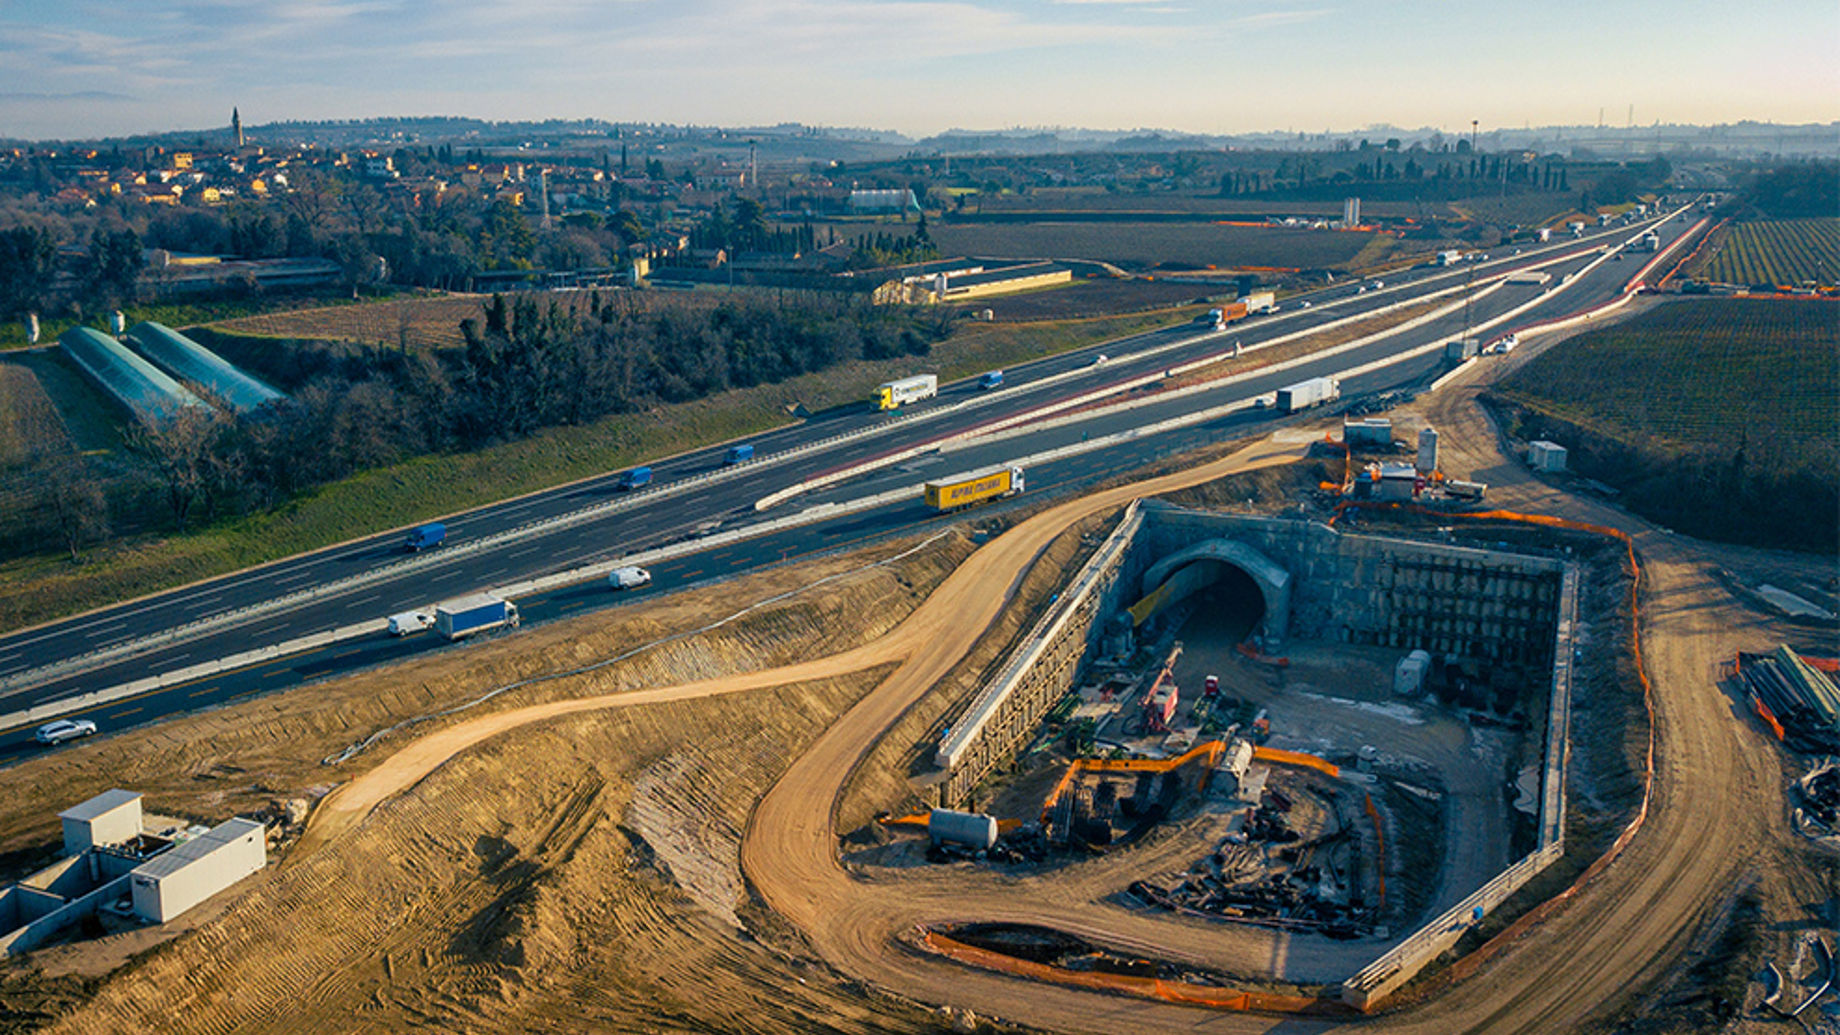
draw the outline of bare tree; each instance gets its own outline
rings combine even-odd
[[[212,451],[219,431],[219,417],[206,406],[184,407],[158,420],[137,426],[128,436],[131,443],[154,462],[165,485],[168,501],[178,530],[183,531],[192,512],[206,488]]]
[[[82,546],[107,536],[109,528],[106,499],[101,487],[80,462],[73,459],[69,462],[54,464],[48,469],[42,490],[42,503],[68,552],[73,563],[80,560]]]

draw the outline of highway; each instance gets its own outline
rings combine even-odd
[[[1287,298],[1284,312],[1206,335],[1188,324],[1010,368],[1002,391],[979,393],[971,381],[942,386],[940,396],[898,415],[847,407],[753,438],[760,461],[697,483],[686,480],[720,471],[722,447],[712,447],[653,464],[658,485],[587,521],[537,530],[482,550],[431,555],[425,565],[341,589],[340,580],[402,561],[399,533],[386,533],[0,638],[0,678],[304,589],[332,587],[312,600],[0,695],[0,713],[58,699],[455,596],[755,521],[754,501],[796,482],[970,430],[1003,416],[1052,404],[1218,352],[1235,341],[1247,347],[1465,283],[1466,279],[1582,251],[1593,253],[1550,266],[1555,278],[1584,268],[1598,246],[1628,239],[1637,226],[1622,226],[1452,270],[1416,269],[1383,276],[1386,288],[1361,291],[1352,283],[1312,292],[1308,309]],[[1061,448],[1262,395],[1300,379],[1382,362],[1414,346],[1455,337],[1466,318],[1458,311],[1413,330],[1280,371],[1257,373],[1199,392],[919,458],[797,498],[789,508],[861,498],[940,474]],[[345,642],[82,712],[106,730],[454,646],[427,635]],[[654,564],[653,594],[944,520],[925,510],[915,499]],[[1029,497],[1071,489],[1203,444],[1253,433],[1280,418],[1268,410],[1245,410],[1029,468]],[[452,545],[619,499],[611,474],[448,518]],[[1641,262],[1606,262],[1489,336],[1597,305],[1617,295]],[[518,599],[527,621],[540,622],[631,600],[594,582]],[[1345,398],[1423,382],[1443,368],[1435,352],[1396,362],[1346,380]],[[1538,296],[1541,289],[1509,285],[1476,299],[1466,321],[1480,324]],[[31,745],[29,729],[0,734],[0,759],[15,757]],[[1691,224],[1677,218],[1660,227],[1664,245]]]

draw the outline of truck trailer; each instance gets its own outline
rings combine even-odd
[[[1195,322],[1214,330],[1224,329],[1227,325],[1250,316],[1276,310],[1275,293],[1268,291],[1249,293],[1220,308],[1210,310],[1196,318]]]
[[[1340,397],[1340,382],[1330,377],[1316,377],[1278,389],[1275,408],[1284,413],[1294,413],[1331,402]]]
[[[489,593],[477,593],[436,604],[435,625],[438,632],[449,640],[457,640],[466,636],[500,627],[518,627],[520,617],[516,605]]]
[[[1024,474],[1021,467],[1004,465],[960,474],[924,483],[924,497],[926,505],[935,511],[946,512],[994,499],[1014,495],[1024,491]]]
[[[905,404],[937,396],[937,375],[925,374],[888,382],[879,385],[871,398],[879,410],[894,410]]]

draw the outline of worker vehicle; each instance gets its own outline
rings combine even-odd
[[[1278,389],[1276,396],[1276,408],[1285,413],[1295,413],[1336,400],[1340,394],[1340,385],[1337,380],[1327,377],[1316,377]]]
[[[750,444],[741,444],[729,447],[724,456],[723,462],[724,466],[733,466],[753,460],[755,456],[754,446]]]
[[[439,522],[432,522],[411,529],[404,540],[404,549],[411,553],[441,545],[447,533],[444,524]]]
[[[516,605],[489,593],[477,593],[436,604],[435,625],[440,634],[450,640],[457,640],[466,636],[500,627],[517,628],[521,619]]]
[[[94,722],[86,719],[60,719],[42,725],[35,731],[35,738],[38,743],[46,745],[55,745],[93,735],[98,731]]]
[[[434,616],[426,612],[409,611],[391,615],[388,620],[388,633],[392,636],[404,636],[425,631],[435,624]]]
[[[649,584],[653,578],[647,569],[636,566],[622,566],[611,571],[608,578],[610,587],[615,590],[621,590],[637,588]]]
[[[650,484],[653,479],[652,469],[648,466],[639,466],[622,473],[616,484],[616,488],[623,491],[640,488]]]
[[[938,512],[947,512],[967,506],[1024,492],[1024,471],[1018,466],[1003,465],[960,474],[924,483],[924,498],[926,506]]]
[[[937,396],[937,375],[925,374],[883,383],[872,393],[871,400],[879,410],[894,410],[903,405]]]

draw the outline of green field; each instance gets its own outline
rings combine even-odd
[[[1820,300],[1720,299],[1674,301],[1621,324],[1564,342],[1534,359],[1501,384],[1500,397],[1523,408],[1516,434],[1526,438],[1549,437],[1568,447],[1574,470],[1623,489],[1630,507],[1680,531],[1735,541],[1833,552],[1840,534],[1840,447],[1833,434],[1840,421],[1840,303]]]
[[[1709,256],[1701,275],[1717,282],[1748,285],[1797,286],[1810,282],[1829,287],[1840,280],[1840,218],[1754,221],[1737,224],[1730,229]]]
[[[1093,222],[943,222],[930,228],[931,236],[943,254],[1019,258],[1083,259],[1109,262],[1132,269],[1254,267],[1300,269],[1346,267],[1377,235],[1366,233],[1199,222]]]

